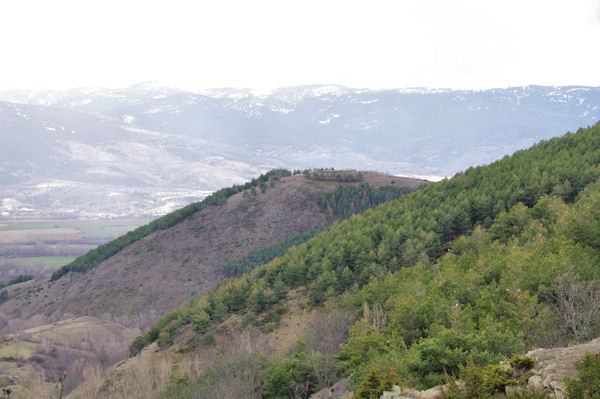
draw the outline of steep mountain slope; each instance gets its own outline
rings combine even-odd
[[[114,319],[125,325],[143,327],[153,324],[167,312],[212,287],[223,278],[221,268],[228,261],[240,258],[249,251],[277,241],[286,236],[324,228],[334,219],[318,205],[319,195],[335,191],[340,184],[351,185],[360,184],[307,179],[305,175],[294,175],[270,181],[263,192],[259,189],[253,194],[248,190],[230,196],[224,204],[206,207],[171,227],[155,231],[110,257],[85,274],[72,272],[54,281],[38,281],[31,287],[0,305],[0,311],[12,318],[28,319],[36,315],[42,315],[50,320],[56,320],[73,315],[101,316]],[[379,187],[391,184],[414,189],[423,184],[423,180],[400,178],[373,172],[363,172],[361,181]]]
[[[197,372],[186,368],[187,377],[175,373],[168,388],[166,378],[156,385],[167,388],[162,397],[236,397],[268,397],[308,396],[336,378],[349,376],[353,390],[364,390],[400,380],[407,385],[425,389],[443,381],[444,372],[456,373],[470,359],[481,367],[537,346],[556,346],[595,338],[600,319],[597,303],[600,281],[600,233],[600,123],[596,126],[545,142],[485,167],[474,168],[338,224],[294,250],[238,279],[225,280],[213,290],[168,315],[160,323],[135,340],[131,347],[132,355],[155,341],[163,350],[154,354],[154,343],[141,357],[173,356],[182,364],[199,355]],[[347,331],[331,339],[329,346],[323,346],[326,331]],[[124,386],[118,383],[104,394],[133,395],[119,390]],[[575,312],[568,310],[573,301],[583,305]],[[325,314],[316,325],[317,314]],[[249,372],[236,374],[240,368]]]

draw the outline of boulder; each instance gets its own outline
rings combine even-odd
[[[332,386],[321,390],[312,395],[311,395],[310,399],[349,399],[353,397],[353,392],[349,391],[346,387],[349,383],[349,377],[338,382]]]
[[[392,390],[388,392],[384,392],[381,398],[384,399],[439,399],[443,398],[443,391],[441,386],[436,386],[432,388],[425,391],[419,391],[412,389],[406,389],[402,390],[399,386],[394,386]]]

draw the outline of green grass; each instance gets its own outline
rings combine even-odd
[[[16,258],[10,260],[13,261],[18,262],[19,264],[31,266],[31,265],[42,264],[61,266],[69,263],[77,257],[71,256],[54,256],[56,257],[48,256],[43,257],[38,257]]]
[[[37,276],[44,273],[51,272],[71,262],[76,257],[70,256],[59,256],[53,257],[50,256],[46,257],[25,257],[4,259],[6,258],[0,258],[0,270],[11,270],[12,267],[18,267],[18,274],[30,274]],[[6,274],[0,273],[0,282],[5,282],[12,278],[16,277],[14,273]]]
[[[77,257],[69,255],[88,252],[94,244],[101,244],[123,235],[148,221],[143,219],[126,219],[124,220],[79,220],[17,221],[3,222],[0,227],[0,231],[4,237],[0,246],[4,245],[27,246],[32,242],[41,246],[52,245],[57,247],[58,252],[54,252],[57,256],[23,256],[15,258],[11,258],[0,256],[0,265],[18,265],[24,268],[22,272],[37,275],[41,272],[53,271],[72,262]],[[31,255],[45,255],[49,252],[38,252]],[[14,276],[7,276],[0,273],[0,277],[6,279]],[[26,255],[32,252],[25,251],[16,253]]]
[[[13,341],[0,346],[0,358],[10,358],[21,359],[25,360],[29,359],[36,349],[39,344],[31,342],[25,341]]]
[[[15,223],[0,227],[0,231],[35,230],[40,230],[64,228],[74,228],[80,230],[86,237],[93,238],[106,238],[115,237],[125,233],[135,228],[148,222],[148,220],[135,219],[133,220],[100,220],[78,221],[55,221],[39,222]]]

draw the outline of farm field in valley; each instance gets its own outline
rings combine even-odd
[[[4,282],[23,274],[30,274],[37,276],[49,273],[70,262],[74,259],[99,245],[103,244],[148,222],[148,219],[112,219],[110,220],[6,220],[0,221],[0,282]]]

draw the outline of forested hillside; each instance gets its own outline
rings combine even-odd
[[[304,296],[310,310],[328,314],[328,320],[349,333],[337,339],[334,349],[320,347],[313,326],[298,340],[290,353],[250,351],[244,361],[252,365],[257,377],[239,384],[246,397],[304,397],[344,376],[351,376],[351,386],[360,397],[375,382],[376,389],[387,381],[425,389],[444,381],[444,373],[454,373],[471,359],[477,366],[493,363],[536,346],[554,346],[587,340],[597,334],[600,319],[596,304],[600,279],[600,187],[600,124],[544,142],[484,167],[471,168],[453,177],[341,222],[284,255],[240,278],[223,281],[213,290],[167,316],[159,324],[135,340],[130,349],[133,355],[155,340],[165,350],[176,344],[193,353],[218,340],[224,325],[238,325],[259,335],[269,333],[292,310],[290,303]],[[240,360],[223,354],[226,360],[215,362],[205,371],[168,386],[162,397],[177,397],[184,392],[191,397],[216,397],[223,367],[237,367]],[[577,310],[569,310],[569,303],[581,303]]]
[[[227,275],[243,273],[280,255],[291,245],[300,244],[332,223],[338,217],[319,205],[320,198],[359,197],[355,211],[359,212],[416,189],[426,182],[418,179],[403,178],[369,171],[362,172],[362,183],[310,180],[300,171],[274,170],[245,184],[220,190],[206,199],[160,218],[84,255],[49,278],[39,278],[9,286],[0,297],[0,333],[17,337],[28,327],[52,328],[54,322],[80,316],[92,316],[113,321],[115,326],[146,328],[155,324],[169,312],[210,289]],[[97,356],[77,357],[77,351],[70,351],[68,360],[39,364],[42,358],[35,353],[24,359],[13,359],[1,349],[7,345],[0,342],[0,374],[25,375],[23,382],[34,381],[43,374],[50,377],[67,372],[68,392],[79,383],[83,368],[101,358],[109,351],[113,363],[127,356],[128,341],[103,352],[101,343],[93,347]],[[60,331],[55,338],[63,339]],[[338,191],[340,185],[349,186]],[[86,328],[78,323],[77,328]]]

